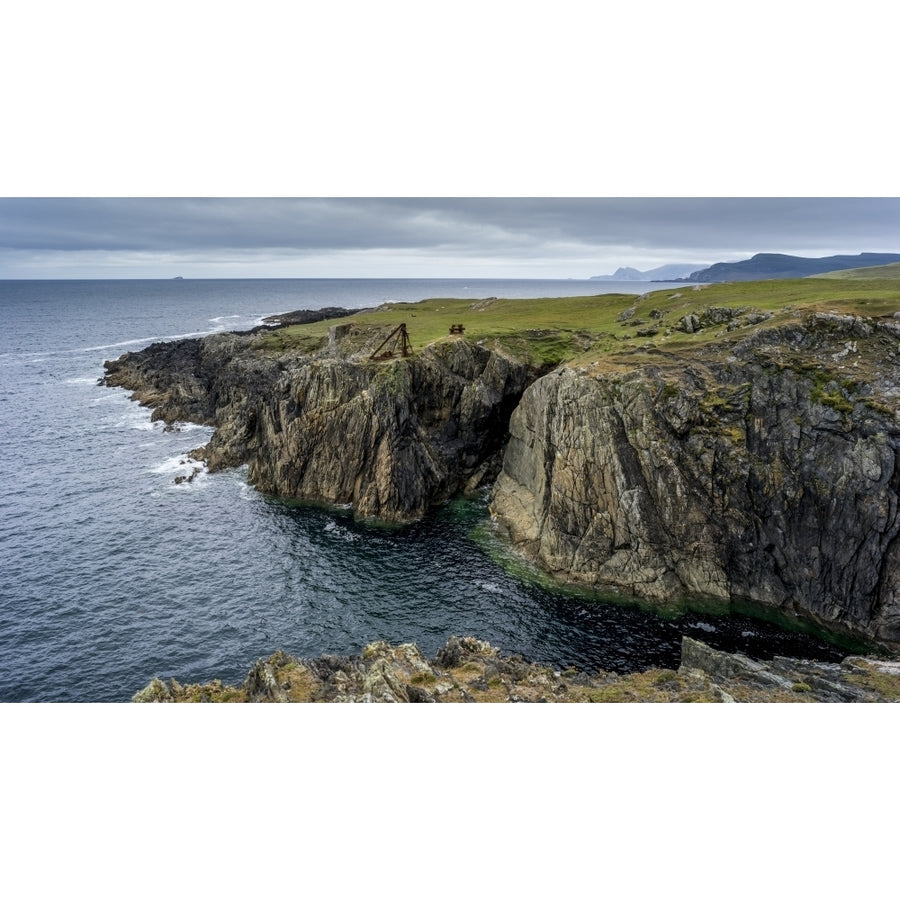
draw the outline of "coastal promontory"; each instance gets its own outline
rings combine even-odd
[[[318,503],[351,505],[358,516],[405,523],[459,492],[491,485],[491,511],[508,544],[559,581],[664,605],[703,598],[804,623],[895,651],[900,647],[900,415],[900,318],[900,282],[806,280],[660,290],[643,296],[619,295],[543,300],[431,300],[416,304],[391,304],[338,319],[289,325],[253,334],[222,334],[152,346],[107,363],[106,385],[125,387],[164,422],[192,421],[216,427],[210,442],[196,453],[214,469],[247,464],[249,482],[272,495]],[[384,344],[403,325],[410,349]]]

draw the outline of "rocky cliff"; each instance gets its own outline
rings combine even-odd
[[[506,437],[508,419],[532,375],[524,364],[466,341],[453,339],[432,346],[413,357],[372,363],[368,358],[384,337],[382,330],[340,325],[332,328],[328,340],[298,349],[268,350],[252,335],[221,334],[153,346],[106,364],[106,385],[126,387],[143,404],[153,407],[152,418],[170,423],[188,421],[217,427],[211,442],[198,454],[215,470],[247,463],[249,481],[261,490],[278,496],[332,504],[352,504],[358,516],[401,522],[419,518],[429,506],[495,477]]]
[[[743,340],[724,339],[678,355],[644,353],[632,364],[560,369],[529,386],[510,421],[510,440],[492,498],[492,510],[514,545],[560,579],[622,591],[663,603],[689,595],[711,596],[778,610],[839,632],[872,638],[896,649],[900,644],[900,487],[897,360],[900,353],[900,322],[821,314],[793,325],[758,329]]]
[[[827,629],[900,650],[900,419],[899,410],[900,320],[819,313],[772,326],[763,315],[713,307],[684,316],[679,328],[689,339],[676,354],[645,345],[629,353],[595,355],[588,364],[561,366],[543,377],[509,355],[457,336],[436,342],[409,358],[372,363],[369,357],[385,337],[384,329],[351,323],[333,326],[327,337],[290,345],[252,335],[229,334],[157,345],[106,364],[106,384],[126,387],[166,423],[186,420],[216,426],[214,437],[200,453],[213,470],[247,463],[250,483],[275,495],[331,504],[352,504],[357,515],[401,522],[418,518],[431,506],[462,490],[495,481],[491,508],[502,530],[519,551],[561,580],[668,603],[692,596],[710,597],[815,623]],[[714,330],[715,340],[690,341]]]

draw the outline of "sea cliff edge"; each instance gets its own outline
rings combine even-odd
[[[216,427],[211,441],[195,453],[214,470],[246,463],[250,483],[270,494],[320,503],[352,505],[358,516],[407,523],[455,494],[491,485],[491,512],[512,545],[559,580],[666,604],[687,596],[712,597],[787,616],[895,653],[900,649],[900,406],[900,319],[818,312],[773,322],[744,308],[699,307],[672,324],[683,333],[706,331],[715,338],[672,353],[646,342],[637,352],[539,366],[498,343],[457,334],[430,343],[406,358],[372,359],[389,330],[349,318],[330,326],[325,336],[262,342],[259,334],[219,334],[151,346],[106,363],[105,385],[124,387],[166,424],[188,421]],[[644,299],[630,299],[620,318],[631,318]]]

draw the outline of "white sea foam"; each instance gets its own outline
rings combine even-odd
[[[199,469],[205,471],[206,467],[205,463],[190,459],[184,452],[175,456],[167,458],[153,467],[151,471],[156,474],[182,474],[189,475],[192,469]]]
[[[716,627],[708,623],[702,622],[697,622],[693,623],[689,626],[699,629],[708,633],[712,633],[716,631]]]
[[[168,458],[157,464],[152,467],[151,471],[155,474],[167,475],[177,473],[182,469],[185,469],[188,464],[187,458],[182,454]]]
[[[96,384],[97,378],[95,377],[79,377],[75,378],[70,378],[63,381],[64,384],[71,385]]]
[[[360,537],[332,520],[327,523],[324,527],[324,531],[328,533],[332,537],[348,542],[356,542]]]
[[[124,408],[110,409],[99,426],[102,429],[120,429],[125,428],[146,431],[160,430],[164,426],[159,422],[151,422],[148,411],[144,408],[140,407],[135,404],[128,403]],[[124,399],[121,395],[111,394],[110,396],[120,400]],[[102,398],[99,398],[92,403],[102,402]]]
[[[208,320],[214,326],[211,333],[220,333],[224,331],[239,331],[249,329],[265,323],[265,316],[256,316],[255,314],[243,315],[225,315],[212,318]]]
[[[481,589],[489,593],[495,594],[499,594],[503,593],[503,589],[497,584],[493,582],[487,582],[481,581],[477,582],[477,586]]]
[[[164,460],[151,468],[152,474],[166,476],[171,487],[182,489],[201,486],[208,471],[206,464],[189,458],[186,454],[180,454]],[[175,479],[182,479],[180,482]]]
[[[197,331],[189,333],[168,335],[163,335],[139,338],[107,344],[87,347],[81,347],[59,352],[76,353],[80,353],[114,349],[137,345],[148,345],[156,342],[167,341],[171,341],[204,336],[211,332],[203,331]]]

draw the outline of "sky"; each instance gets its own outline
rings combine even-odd
[[[0,197],[0,278],[218,278],[237,277],[586,278],[613,273],[620,265],[645,270],[669,263],[705,265],[746,258],[760,251],[817,257],[841,253],[900,252],[900,198],[410,198],[94,198]]]
[[[526,15],[510,0],[463,0],[432,23],[411,0],[321,4],[305,9],[298,27],[292,5],[260,0],[249,17],[236,5],[163,1],[157,16],[127,13],[119,3],[87,1],[77,7],[56,2],[50,29],[45,4],[21,4],[10,14],[0,76],[15,87],[4,98],[0,152],[0,278],[334,277],[587,278],[627,266],[644,270],[671,263],[701,266],[769,251],[812,256],[869,251],[900,252],[900,166],[883,122],[895,104],[893,31],[867,28],[866,9],[877,20],[875,0],[859,0],[852,20],[832,12],[813,18],[776,0],[723,11],[713,0],[623,5],[594,16],[575,0],[559,0],[551,15]]]

